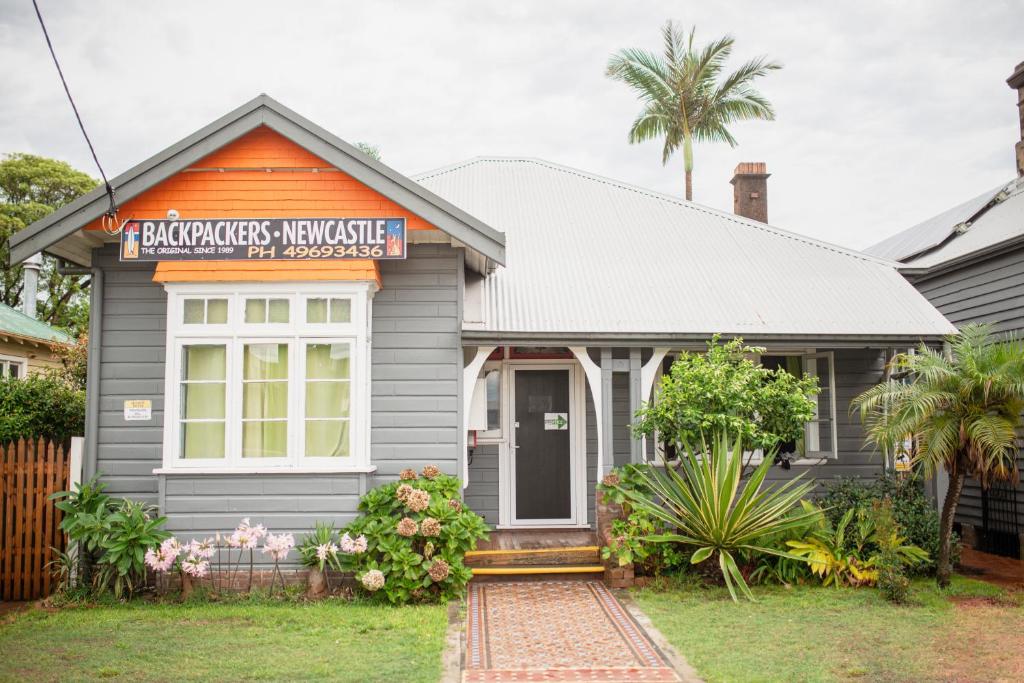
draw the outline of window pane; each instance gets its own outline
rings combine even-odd
[[[243,387],[243,419],[287,418],[288,412],[288,387],[287,382],[279,381],[277,382],[244,382]]]
[[[222,345],[190,345],[182,347],[182,379],[191,381],[200,380],[224,380],[226,376],[226,348]]]
[[[266,299],[247,299],[245,306],[245,323],[251,323],[261,324],[266,322]]]
[[[277,457],[287,457],[287,421],[269,421],[267,422],[243,422],[242,456],[246,458]]]
[[[228,313],[228,303],[227,299],[209,299],[207,302],[207,317],[206,322],[209,324],[226,324]]]
[[[183,383],[181,390],[181,418],[186,419],[223,419],[225,415],[225,383]]]
[[[488,370],[485,376],[486,397],[487,409],[487,430],[490,431],[500,429],[500,411],[501,397],[500,393],[501,385],[501,371],[497,369]]]
[[[289,323],[289,301],[286,299],[270,299],[268,307],[268,317],[270,323]]]
[[[202,299],[184,299],[183,322],[186,324],[202,324],[204,321],[204,307],[205,301]]]
[[[288,379],[288,345],[281,343],[262,343],[260,344],[245,344],[243,358],[243,380],[263,380]]]
[[[9,363],[7,370],[7,377],[14,379],[18,379],[20,376],[21,365],[17,363]]]
[[[349,416],[350,406],[350,398],[349,381],[311,381],[306,383],[306,417],[336,418]]]
[[[181,449],[182,457],[188,459],[196,459],[223,458],[225,454],[225,422],[187,422],[182,424],[181,435]]]
[[[326,322],[327,316],[327,300],[322,298],[312,298],[307,300],[306,309],[306,319],[308,323],[322,323]]]
[[[347,342],[342,343],[318,344],[307,344],[306,349],[306,378],[311,379],[349,379],[350,365],[350,348]]]
[[[335,323],[346,323],[351,321],[351,301],[347,299],[332,298],[330,308],[330,322]]]
[[[305,430],[305,456],[310,457],[349,457],[349,422],[345,420],[307,420]]]

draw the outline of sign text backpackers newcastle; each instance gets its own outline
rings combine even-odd
[[[320,259],[404,259],[406,255],[406,223],[404,218],[292,218],[286,219],[213,219],[128,221],[121,232],[121,261]]]

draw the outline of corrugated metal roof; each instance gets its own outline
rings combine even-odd
[[[893,260],[902,261],[939,245],[952,235],[957,225],[964,223],[987,205],[1005,187],[1001,185],[910,228],[900,232],[866,249],[866,253]]]
[[[1018,179],[1008,185],[995,195],[993,200],[983,212],[967,224],[957,224],[952,231],[952,236],[945,242],[936,248],[926,251],[905,261],[907,266],[917,268],[934,268],[1001,244],[1007,241],[1024,236],[1024,179]]]
[[[485,293],[486,321],[481,329],[494,332],[667,334],[822,335],[942,335],[955,330],[899,273],[892,263],[672,197],[544,161],[519,158],[479,158],[414,177],[422,185],[507,235],[507,264],[487,277]]]
[[[5,304],[0,303],[0,333],[7,333],[21,337],[45,341],[68,343],[72,341],[71,336],[23,313]]]

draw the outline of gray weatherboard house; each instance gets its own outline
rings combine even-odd
[[[886,360],[895,351],[954,332],[954,326],[900,274],[895,263],[590,173],[535,159],[481,157],[411,177],[402,176],[263,94],[114,179],[121,219],[163,220],[172,209],[182,218],[403,216],[409,227],[406,259],[156,263],[123,259],[118,237],[100,229],[108,199],[99,189],[25,229],[11,240],[14,262],[42,250],[92,270],[93,286],[85,476],[101,471],[113,493],[157,504],[177,534],[200,535],[231,528],[245,515],[278,531],[308,532],[318,520],[350,521],[361,493],[407,468],[433,463],[464,481],[466,502],[496,527],[587,529],[595,524],[594,491],[600,476],[614,466],[651,457],[653,446],[630,438],[630,419],[676,352],[701,348],[715,332],[767,347],[763,362],[799,366],[821,379],[817,419],[806,428],[804,455],[776,478],[807,470],[822,481],[837,475],[878,476],[884,460],[864,448],[862,429],[848,407],[854,395],[884,378]],[[766,218],[764,167],[741,165],[734,180],[738,205]],[[151,406],[151,412],[128,413],[125,401]]]
[[[1017,92],[1021,135],[1015,146],[1017,177],[868,248],[867,253],[900,262],[902,270],[911,283],[951,321],[958,325],[975,322],[991,324],[997,333],[1024,334],[1024,63],[1020,63],[1006,83]],[[964,485],[956,515],[965,542],[984,550],[1010,556],[1021,556],[1021,539],[1024,534],[1024,487],[1020,484],[997,484],[984,492],[976,480],[968,480]],[[1018,465],[1024,465],[1023,449],[1018,455]]]

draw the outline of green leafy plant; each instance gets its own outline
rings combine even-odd
[[[874,504],[887,500],[891,501],[894,519],[908,543],[917,546],[928,554],[928,560],[906,567],[909,573],[918,575],[934,573],[941,543],[939,515],[932,500],[925,494],[922,477],[917,472],[906,475],[886,475],[878,479],[865,480],[850,478],[839,478],[828,484],[825,493],[819,501],[832,524],[836,524],[845,510],[855,509],[863,513],[869,513]],[[959,561],[960,549],[958,536],[952,534],[951,561],[955,564]]]
[[[72,544],[68,551],[79,555],[80,585],[92,586],[92,571],[103,550],[103,544],[109,531],[109,517],[115,505],[110,496],[104,493],[105,484],[99,481],[98,474],[87,481],[77,483],[73,490],[57,492],[51,495],[50,499],[56,501],[54,506],[64,514],[60,527],[67,535]]]
[[[873,502],[871,513],[871,518],[874,529],[873,539],[880,550],[873,559],[877,572],[877,586],[886,599],[895,603],[906,603],[909,588],[909,581],[905,571],[907,567],[927,562],[929,558],[926,552],[915,546],[907,544],[905,537],[901,536],[899,524],[896,520],[891,499]]]
[[[483,519],[463,505],[460,499],[461,485],[458,479],[440,473],[436,467],[427,465],[421,475],[411,470],[402,471],[401,480],[377,487],[364,495],[359,506],[362,515],[345,529],[352,537],[365,536],[368,546],[365,552],[341,556],[342,567],[352,570],[364,588],[375,596],[394,604],[447,600],[459,596],[473,574],[463,563],[464,554],[475,547],[477,541],[487,538],[488,528]]]
[[[657,392],[658,401],[644,404],[637,414],[633,434],[659,438],[680,450],[684,444],[698,444],[706,437],[713,441],[726,434],[740,442],[745,452],[760,449],[766,453],[789,441],[801,443],[806,423],[814,419],[815,404],[811,397],[820,392],[817,376],[798,377],[782,368],[771,370],[754,361],[753,356],[764,352],[764,348],[747,346],[738,338],[723,343],[718,334],[708,342],[706,353],[683,353],[672,365],[668,374],[662,376]]]
[[[85,391],[54,374],[34,373],[20,379],[0,378],[0,442],[6,443],[22,437],[47,438],[62,444],[72,437],[84,433],[85,403]]]
[[[608,545],[601,549],[602,558],[606,560],[614,558],[620,566],[633,563],[636,573],[645,576],[659,576],[665,572],[686,566],[689,562],[689,555],[674,544],[649,542],[647,538],[665,530],[662,522],[643,509],[635,509],[629,502],[626,490],[643,493],[649,497],[652,493],[639,473],[650,466],[630,464],[614,470],[597,487],[597,491],[606,503],[613,503],[621,505],[626,518],[612,520]]]
[[[916,353],[898,354],[890,364],[897,374],[908,374],[909,382],[896,378],[873,387],[855,398],[850,407],[859,411],[865,425],[869,442],[891,449],[911,438],[915,446],[912,461],[922,464],[927,475],[942,467],[949,474],[949,484],[940,519],[940,546],[935,579],[940,587],[948,587],[952,570],[952,532],[955,512],[965,480],[969,477],[978,479],[983,488],[997,480],[1014,480],[1018,477],[1017,441],[1024,413],[1024,342],[1012,336],[995,337],[990,326],[970,324],[963,327],[960,334],[947,337],[948,352],[931,349],[922,344]]]
[[[755,583],[776,583],[788,586],[806,583],[813,575],[808,564],[804,558],[763,554],[746,553],[744,556],[747,563],[755,568],[750,573],[750,580]],[[814,506],[808,506],[807,501],[801,501],[801,506],[786,514],[797,515],[805,512],[817,512],[811,516],[803,518],[800,524],[782,531],[764,536],[757,541],[756,545],[774,548],[788,552],[791,550],[786,541],[803,539],[821,526],[824,512]]]
[[[826,520],[822,520],[822,527],[814,531],[802,540],[791,540],[786,542],[793,554],[806,559],[811,572],[821,578],[823,585],[838,587],[846,585],[855,586],[874,582],[876,575],[867,559],[862,557],[866,529],[862,524],[852,530],[850,529],[856,510],[846,510],[835,528]],[[803,500],[804,509],[810,509],[813,505]]]
[[[317,522],[313,532],[306,534],[301,542],[296,548],[299,554],[300,561],[304,566],[324,571],[329,567],[336,570],[341,570],[337,550],[337,546],[339,539],[333,523]],[[317,554],[321,547],[328,548],[335,546],[334,552],[328,552],[320,553],[322,557]]]
[[[809,482],[800,482],[798,477],[771,487],[761,489],[773,460],[765,458],[741,489],[743,446],[739,440],[731,444],[727,435],[721,435],[709,444],[705,443],[699,452],[687,447],[680,459],[680,468],[651,468],[640,473],[653,496],[637,492],[627,492],[630,503],[636,509],[644,510],[664,524],[670,531],[648,537],[649,541],[683,544],[694,548],[690,563],[697,564],[717,554],[721,572],[731,596],[737,601],[736,587],[749,599],[753,597],[735,559],[737,553],[746,552],[794,557],[789,552],[758,544],[758,539],[803,525],[815,512],[806,511],[789,514],[814,485]]]
[[[106,517],[107,532],[101,545],[103,553],[98,562],[97,587],[101,589],[111,588],[116,598],[131,597],[132,593],[146,581],[145,553],[149,549],[158,545],[171,534],[162,528],[166,521],[166,517],[153,517],[152,507],[140,502],[125,499],[121,501],[117,509]]]

